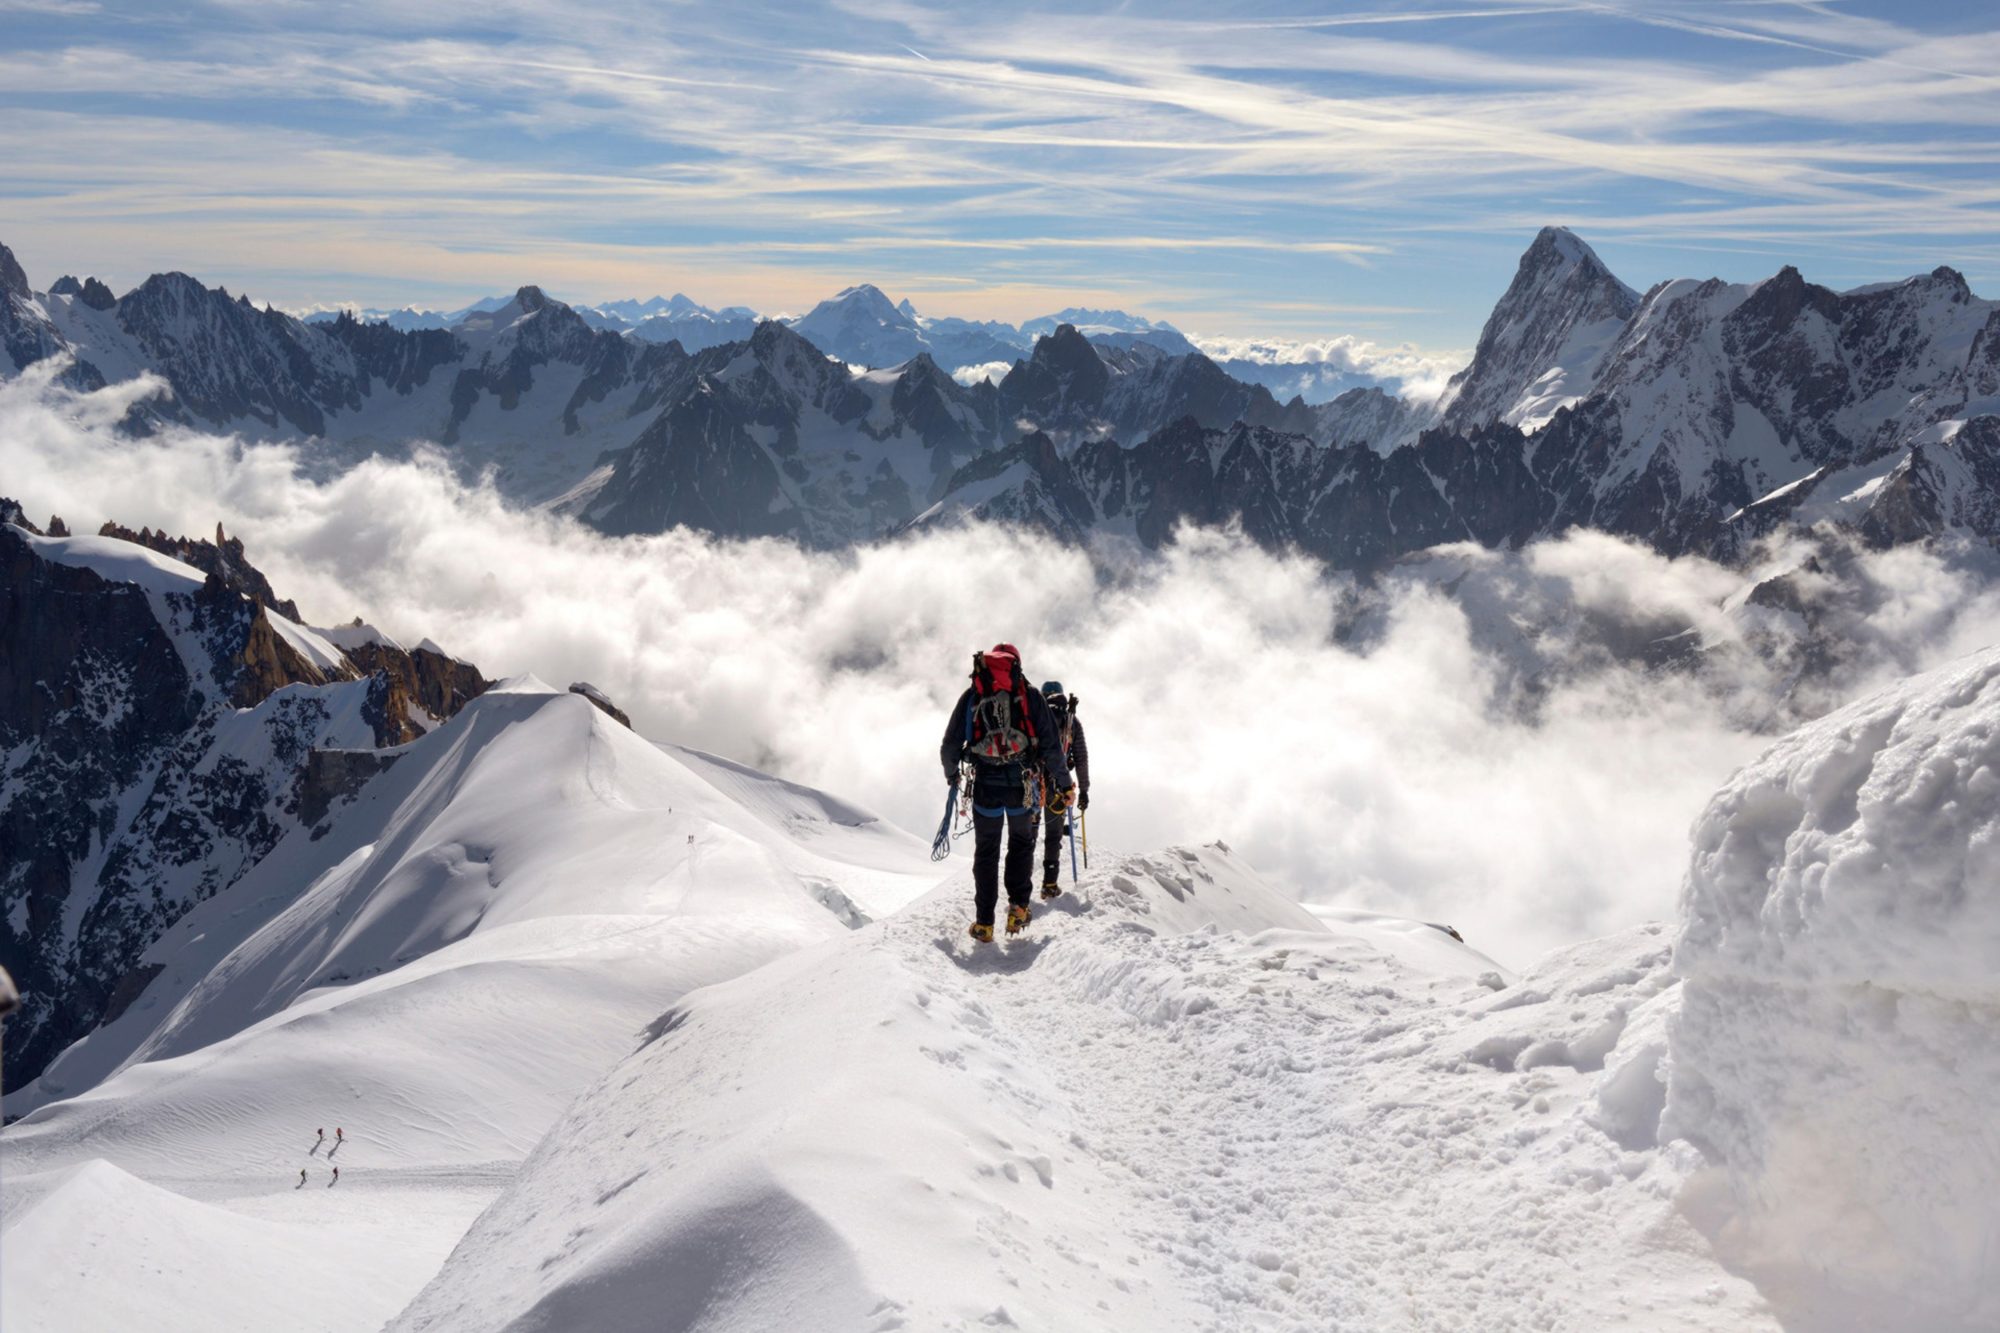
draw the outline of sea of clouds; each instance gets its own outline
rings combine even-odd
[[[834,553],[688,533],[614,539],[509,504],[433,450],[331,470],[301,449],[173,429],[135,440],[114,429],[147,382],[79,396],[51,386],[46,372],[0,383],[0,492],[86,532],[105,519],[205,535],[220,521],[312,623],[365,619],[409,643],[428,636],[496,677],[529,671],[558,686],[589,679],[622,704],[643,734],[711,750],[858,801],[928,838],[941,803],[938,745],[976,647],[1017,643],[1034,678],[1058,677],[1079,696],[1092,754],[1091,844],[1100,854],[1222,839],[1299,895],[1448,922],[1505,963],[1521,965],[1542,950],[1673,911],[1692,821],[1711,791],[1785,727],[1871,688],[2000,638],[2000,578],[1968,553],[1775,551],[1748,573],[1583,532],[1508,554],[1448,547],[1369,584],[1223,531],[1189,531],[1159,554],[1068,548],[1020,531],[965,527]],[[1744,600],[1755,581],[1790,569],[1790,599]]]

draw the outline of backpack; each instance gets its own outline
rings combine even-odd
[[[973,698],[967,714],[965,754],[984,765],[1008,765],[1028,762],[1038,745],[1027,697],[1027,688],[1019,670],[1018,660],[1000,652],[974,655]]]
[[[1074,709],[1077,701],[1075,696],[1059,693],[1044,696],[1059,736],[1065,761],[1071,763]]]

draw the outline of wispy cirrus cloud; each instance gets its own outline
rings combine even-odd
[[[1725,261],[1731,277],[1761,277],[1780,256],[1837,285],[1955,262],[1977,282],[1996,267],[2000,20],[1867,3],[1683,0],[1415,4],[1305,16],[1281,4],[1016,7],[902,4],[396,4],[368,0],[341,7],[210,4],[170,22],[146,6],[30,5],[0,63],[0,177],[11,243],[42,267],[180,266],[289,300],[448,300],[563,273],[583,298],[703,286],[718,299],[801,309],[836,280],[939,289],[937,313],[1021,317],[999,303],[1070,289],[1130,302],[1221,336],[1335,337],[1322,312],[1355,305],[1415,310],[1398,333],[1435,346],[1465,346],[1531,229],[1551,220],[1583,227],[1636,285]]]

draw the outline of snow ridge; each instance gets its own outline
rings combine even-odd
[[[686,999],[652,1025],[647,1044],[576,1103],[393,1328],[402,1333],[459,1327],[749,1330],[800,1325],[867,1329],[1369,1327],[1543,1328],[1555,1320],[1668,1319],[1680,1328],[1759,1328],[1754,1293],[1716,1268],[1669,1203],[1682,1167],[1671,1153],[1623,1148],[1593,1123],[1598,1072],[1636,1012],[1670,985],[1660,928],[1570,952],[1511,985],[1497,966],[1433,928],[1358,916],[1324,924],[1273,892],[1219,846],[1113,860],[1043,911],[1025,937],[976,952],[965,938],[962,878],[871,927]],[[1579,1289],[1571,1264],[1588,1252],[1596,1280]]]

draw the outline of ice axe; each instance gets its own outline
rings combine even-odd
[[[945,860],[951,853],[951,825],[958,794],[958,784],[955,779],[948,787],[946,803],[942,819],[934,839],[930,858],[935,862]]]

